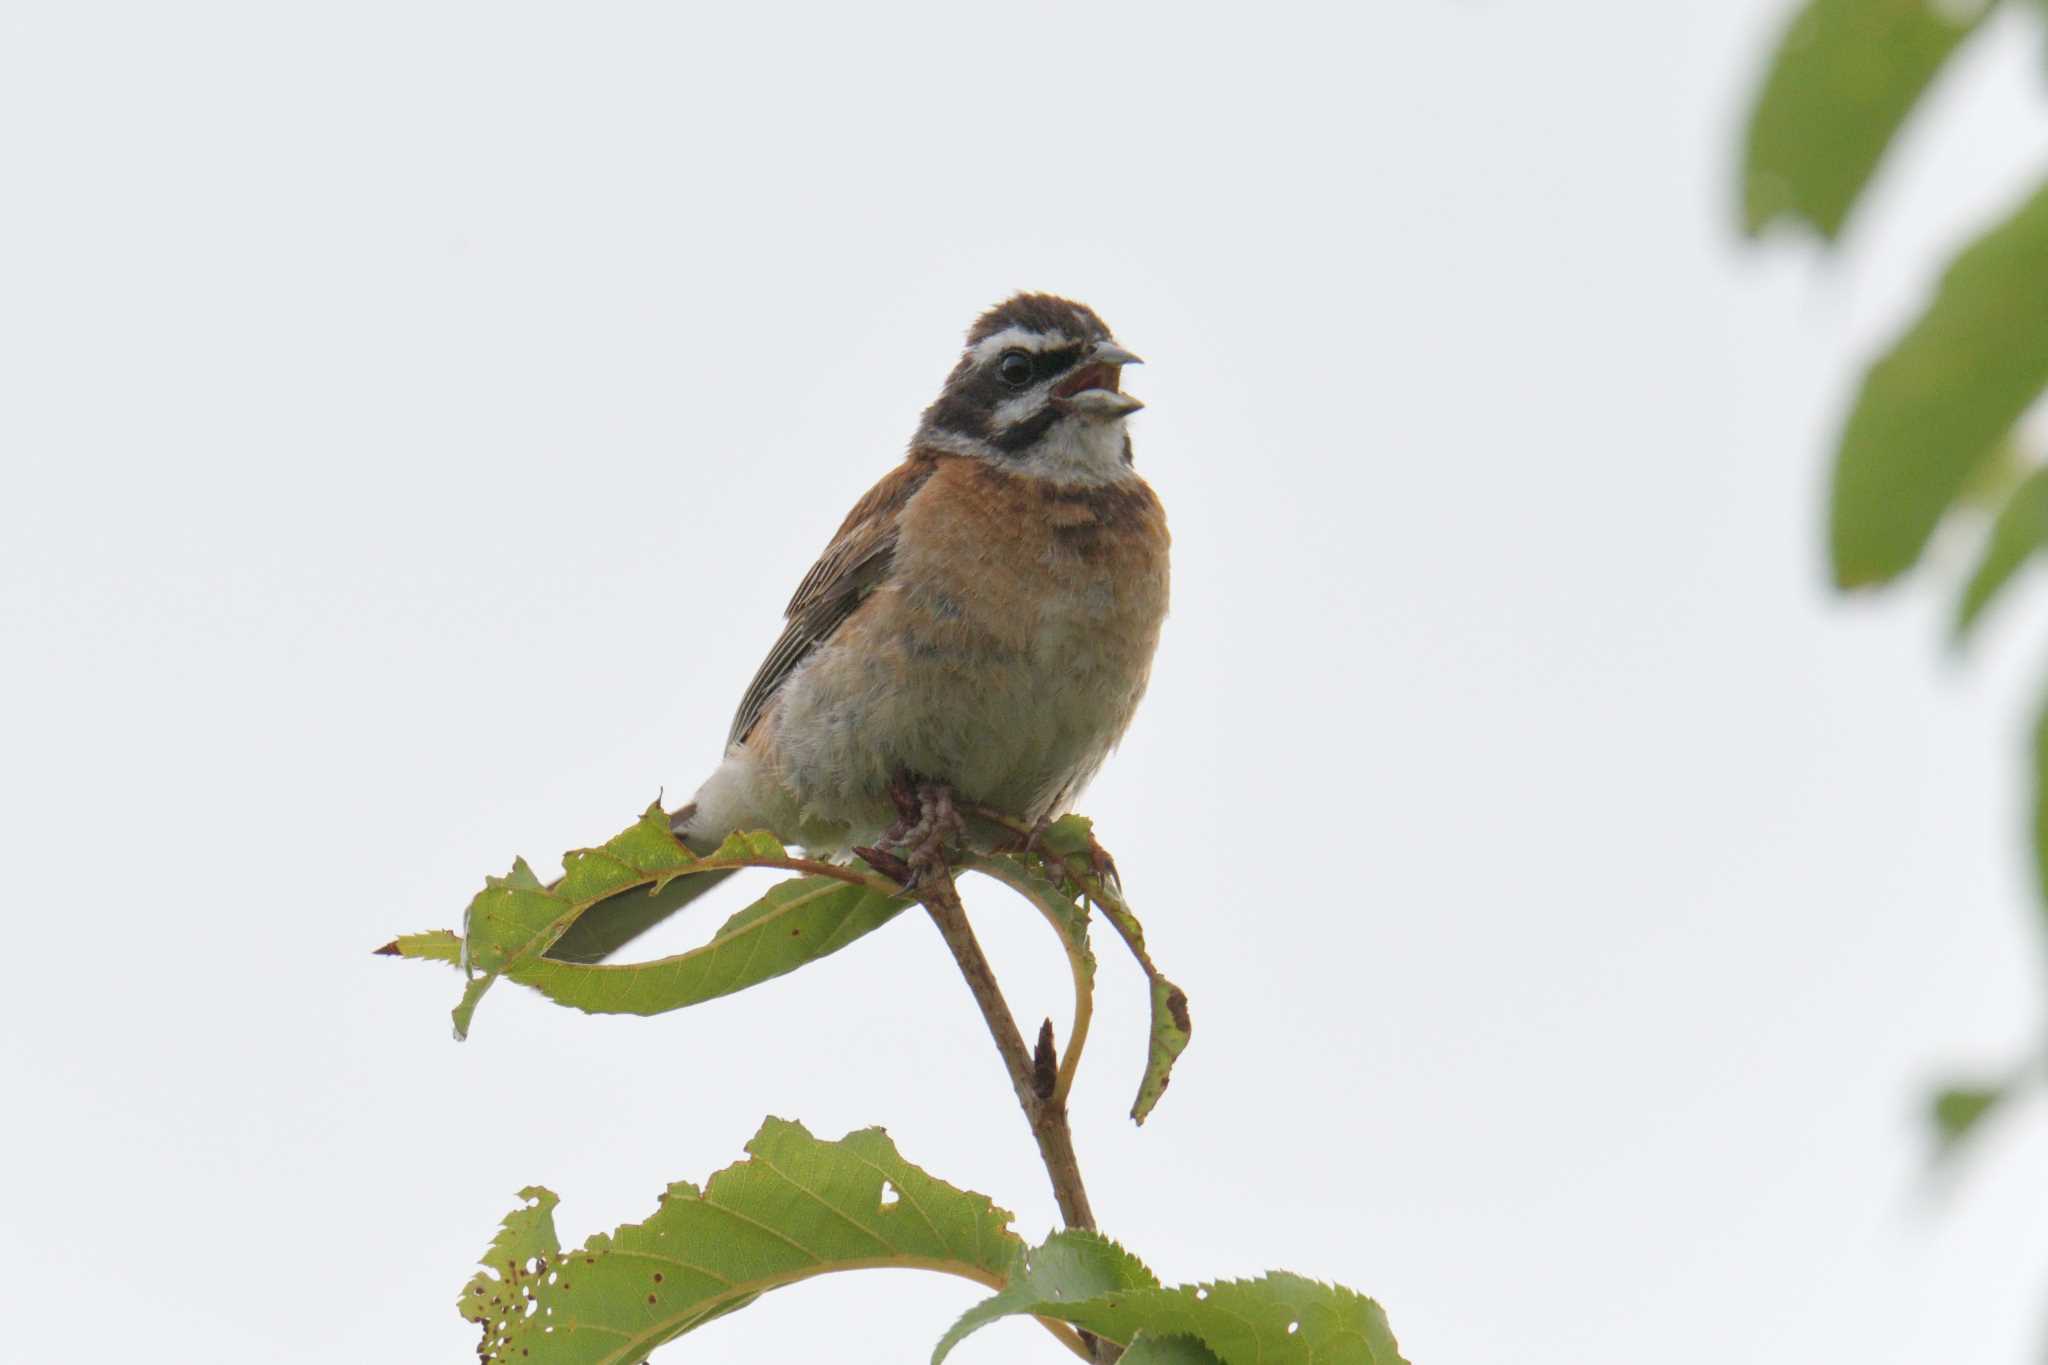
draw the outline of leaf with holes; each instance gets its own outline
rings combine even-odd
[[[2000,508],[1978,564],[1960,598],[1953,633],[1958,640],[1967,635],[1991,601],[2009,584],[2028,560],[2048,546],[2048,469],[2036,469],[2014,488]]]
[[[1118,1344],[1132,1344],[1144,1337],[1191,1338],[1227,1365],[1256,1361],[1263,1365],[1406,1365],[1379,1305],[1352,1291],[1280,1272],[1254,1280],[1163,1288],[1138,1259],[1097,1233],[1059,1232],[1028,1253],[1003,1290],[966,1313],[940,1341],[931,1359],[938,1365],[962,1339],[992,1321],[1019,1314],[1061,1320]]]
[[[634,1365],[655,1349],[773,1289],[835,1271],[886,1266],[941,1271],[999,1289],[1025,1248],[1009,1227],[1012,1216],[977,1194],[950,1186],[904,1160],[881,1129],[857,1131],[836,1142],[820,1141],[796,1123],[770,1118],[747,1145],[748,1159],[714,1174],[702,1190],[686,1182],[671,1185],[648,1220],[592,1236],[581,1249],[561,1254],[551,1221],[556,1196],[535,1187],[521,1193],[529,1205],[513,1212],[460,1297],[462,1316],[481,1327],[481,1365]]]
[[[600,848],[571,851],[564,859],[564,876],[544,886],[521,859],[506,878],[491,878],[470,905],[461,936],[446,931],[402,936],[378,951],[407,958],[449,962],[471,975],[454,1015],[457,1038],[466,1037],[477,1002],[494,981],[505,975],[566,1005],[596,1013],[654,1014],[695,1004],[761,983],[837,951],[891,920],[907,905],[887,881],[862,872],[793,858],[771,834],[736,833],[710,854],[695,856],[669,831],[668,819],[657,802],[632,826]],[[636,892],[659,895],[677,878],[727,872],[742,867],[815,869],[817,874],[782,883],[727,921],[709,943],[689,952],[644,964],[568,963],[543,954],[591,908]]]
[[[1744,217],[1747,230],[1754,234],[1781,217],[1805,222],[1826,238],[1834,238],[1898,130],[1942,67],[1983,16],[1956,17],[1923,0],[1809,0],[1799,11],[1778,45],[1750,117],[1743,170]]]
[[[1849,587],[1881,583],[1908,569],[1916,560],[1940,519],[2048,381],[2048,187],[1966,249],[1945,272],[1933,302],[1909,330],[1867,373],[1841,438],[1835,462],[1830,508],[1832,561],[1837,583]]]

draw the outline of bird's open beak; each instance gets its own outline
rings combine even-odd
[[[1092,348],[1083,364],[1052,390],[1051,399],[1053,406],[1063,412],[1106,418],[1122,417],[1143,407],[1142,401],[1120,391],[1120,372],[1123,365],[1143,363],[1140,357],[1112,341],[1104,340]]]

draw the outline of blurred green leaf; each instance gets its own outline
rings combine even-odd
[[[2048,707],[2044,707],[2035,724],[2033,739],[2033,806],[2034,828],[2033,834],[2037,884],[2036,909],[2044,918],[2048,918]]]
[[[1933,302],[1900,340],[1867,373],[1838,448],[1831,499],[1831,550],[1835,579],[1844,588],[1884,582],[1911,567],[1946,509],[2048,381],[2048,187],[1958,256],[1945,273]]]
[[[1403,1361],[1380,1306],[1353,1291],[1278,1272],[1257,1279],[1163,1288],[1142,1263],[1114,1243],[1092,1232],[1056,1232],[1044,1245],[1029,1252],[999,1293],[968,1311],[938,1343],[931,1364],[939,1365],[960,1341],[989,1322],[1019,1314],[1062,1320],[1115,1343],[1130,1344],[1142,1335],[1192,1338],[1229,1365],[1393,1365]]]
[[[2048,469],[2036,469],[2011,491],[1994,521],[1981,558],[1959,600],[1953,631],[1957,639],[1965,638],[1989,604],[2012,579],[2029,558],[2048,545]]]
[[[1743,178],[1745,226],[1755,234],[1781,217],[1805,222],[1824,237],[1833,239],[1898,130],[1943,64],[1983,18],[1951,18],[1958,8],[1908,0],[1810,0],[1798,12],[1773,55],[1748,128]]]
[[[1931,1098],[1930,1114],[1941,1153],[1953,1151],[1983,1120],[2009,1096],[2006,1086],[1958,1085],[1941,1089]]]
[[[799,1124],[770,1118],[747,1145],[748,1159],[714,1174],[702,1191],[687,1183],[671,1184],[648,1220],[592,1236],[583,1247],[563,1256],[552,1224],[555,1195],[536,1186],[521,1192],[528,1205],[511,1213],[457,1302],[461,1315],[481,1328],[480,1365],[637,1365],[654,1349],[777,1288],[831,1271],[898,1266],[951,1273],[995,1289],[1022,1256],[1025,1244],[1008,1228],[1012,1217],[982,1196],[952,1187],[904,1160],[882,1129],[857,1131],[837,1142],[818,1141]]]

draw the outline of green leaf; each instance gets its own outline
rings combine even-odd
[[[1743,179],[1746,230],[1755,234],[1781,217],[1803,221],[1824,237],[1833,239],[1899,129],[1944,63],[1982,19],[1982,13],[1958,20],[1926,0],[1810,0],[1800,8],[1773,55],[1748,127]]]
[[[735,914],[706,945],[678,955],[637,964],[580,964],[533,958],[508,973],[512,979],[541,992],[553,1001],[591,1013],[656,1014],[693,1005],[757,985],[832,954],[894,919],[910,902],[867,888],[820,877],[806,877],[780,883],[755,903]]]
[[[518,1197],[527,1204],[508,1214],[480,1262],[495,1273],[475,1276],[458,1299],[456,1308],[468,1320],[479,1321],[479,1313],[495,1313],[523,1300],[525,1283],[545,1275],[561,1256],[553,1214],[559,1198],[545,1187],[531,1186],[521,1190]]]
[[[1959,601],[1953,631],[1957,640],[1966,636],[1989,604],[2033,555],[2048,545],[2048,468],[2034,470],[2008,495],[1993,524],[1981,558]]]
[[[733,915],[708,943],[684,953],[638,964],[585,964],[532,955],[509,965],[502,974],[560,1004],[592,1013],[652,1015],[702,1003],[773,979],[836,952],[895,918],[910,902],[861,886],[822,877],[803,877],[777,884],[755,903]],[[446,933],[403,936],[395,942],[400,957],[457,962],[460,940]]]
[[[1070,814],[1053,823],[1042,833],[1037,846],[1062,877],[1078,887],[1109,920],[1147,976],[1150,991],[1151,1015],[1146,1061],[1130,1116],[1141,1126],[1166,1091],[1173,1066],[1191,1039],[1191,1021],[1186,993],[1162,974],[1149,956],[1141,923],[1129,908],[1114,877],[1102,874],[1096,862],[1102,854],[1089,818]]]
[[[1151,1016],[1146,1063],[1131,1114],[1133,1121],[1142,1126],[1166,1090],[1174,1064],[1187,1045],[1191,1034],[1191,1023],[1184,991],[1162,976],[1155,975],[1150,983]]]
[[[2008,219],[1981,237],[1950,265],[1930,306],[1891,350],[1870,367],[1851,413],[1837,452],[1831,500],[1831,551],[1835,578],[1844,588],[1881,583],[1911,567],[1943,514],[2048,381],[2048,187],[2042,188]]]
[[[1184,1335],[1158,1337],[1141,1331],[1134,1338],[1121,1357],[1120,1365],[1222,1365],[1221,1361],[1196,1338]]]
[[[1012,1272],[1006,1287],[965,1314],[936,1346],[931,1362],[938,1365],[960,1340],[991,1321],[1019,1314],[1061,1320],[1116,1343],[1132,1344],[1142,1336],[1191,1338],[1228,1365],[1289,1365],[1392,1365],[1403,1360],[1381,1309],[1371,1300],[1352,1291],[1280,1272],[1252,1280],[1163,1288],[1137,1259],[1098,1234],[1069,1231],[1055,1234]]]
[[[574,850],[564,856],[564,876],[544,886],[522,859],[505,878],[489,878],[466,912],[462,936],[438,933],[403,936],[378,951],[404,957],[451,962],[470,976],[454,1014],[456,1037],[466,1037],[478,1001],[499,976],[508,976],[562,1003],[591,1012],[653,1014],[702,1002],[772,979],[844,947],[897,915],[909,902],[897,898],[889,882],[858,872],[792,858],[772,834],[736,833],[712,853],[698,858],[676,839],[658,801],[632,826],[597,849]],[[710,942],[690,952],[647,963],[598,965],[543,956],[590,910],[635,894],[666,903],[689,899],[666,888],[680,877],[707,882],[715,875],[746,866],[823,869],[823,873],[782,883],[728,921]]]
[[[714,1174],[702,1191],[687,1183],[671,1184],[651,1218],[591,1237],[583,1248],[561,1255],[551,1222],[556,1197],[536,1187],[521,1193],[532,1205],[513,1212],[460,1297],[461,1315],[481,1327],[481,1365],[634,1365],[658,1347],[781,1286],[833,1271],[880,1267],[932,1269],[998,1288],[1025,1248],[1009,1227],[1011,1216],[980,1195],[950,1186],[904,1160],[880,1128],[855,1132],[836,1142],[819,1141],[798,1124],[769,1118],[747,1147],[749,1159]]]
[[[2009,1097],[2009,1089],[2001,1085],[1955,1085],[1939,1090],[1931,1099],[1929,1113],[1935,1132],[1940,1154],[1945,1155],[1954,1151],[1994,1109]]]
[[[1058,1301],[1074,1302],[1131,1290],[1157,1288],[1158,1280],[1142,1262],[1109,1239],[1095,1232],[1072,1230],[1055,1234],[1006,1270],[1006,1284],[997,1294],[969,1309],[941,1338],[932,1355],[932,1365],[939,1365],[960,1341],[993,1321],[1019,1314],[1036,1314],[1035,1304]]]

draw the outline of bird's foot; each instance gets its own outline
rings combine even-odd
[[[888,793],[899,815],[875,846],[853,850],[878,871],[901,880],[905,894],[913,893],[929,881],[949,874],[948,844],[966,832],[966,824],[956,805],[950,786],[900,771],[891,779]],[[902,849],[902,857],[890,851]]]
[[[919,780],[906,770],[898,769],[891,778],[887,788],[887,795],[897,813],[897,819],[881,837],[880,844],[884,847],[900,845],[907,832],[920,820],[922,811],[918,794]]]
[[[946,852],[949,843],[965,833],[966,824],[955,804],[951,788],[944,783],[920,783],[917,789],[919,820],[904,834],[903,843],[910,866],[918,871],[943,869],[947,865]]]
[[[1044,837],[1056,818],[1050,814],[1042,816],[1024,833],[1016,833],[1017,825],[1012,817],[1002,816],[988,808],[972,808],[975,812],[1006,826],[1012,831],[996,846],[1000,851],[1028,857],[1037,853],[1056,882],[1072,881],[1069,867],[1063,858],[1041,847]],[[1120,876],[1113,858],[1090,832],[1085,852],[1094,875],[1106,888],[1121,892]]]
[[[1120,875],[1113,857],[1095,838],[1091,830],[1089,837],[1087,852],[1093,870],[1100,883],[1115,892],[1121,893]]]

